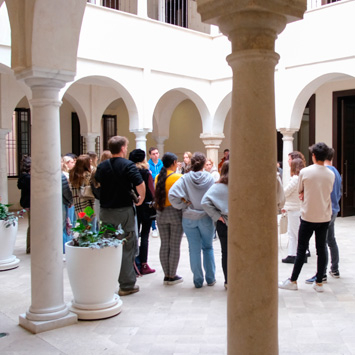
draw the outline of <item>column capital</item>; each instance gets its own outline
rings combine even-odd
[[[294,139],[293,136],[298,130],[299,129],[293,128],[281,128],[277,130],[283,135],[282,139],[283,141],[288,140],[292,140]]]
[[[134,130],[129,130],[136,135],[136,139],[139,138],[144,137],[144,139],[146,135],[150,132],[152,131],[148,129],[132,129]]]
[[[87,133],[82,133],[81,135],[88,139],[96,139],[96,137],[100,136],[100,133],[94,132],[89,132]]]
[[[223,133],[219,134],[214,134],[203,133],[199,135],[206,147],[207,148],[214,147],[218,149],[221,143],[225,137]]]
[[[63,88],[67,82],[73,81],[75,77],[75,73],[73,72],[63,70],[57,71],[46,68],[39,68],[31,67],[16,73],[16,78],[25,82],[27,86],[32,88],[38,86],[44,86],[55,87],[59,89]]]
[[[274,44],[278,34],[282,32],[288,22],[291,22],[302,18],[307,7],[306,0],[296,0],[291,2],[287,1],[273,0],[266,1],[262,0],[247,1],[245,0],[198,0],[198,11],[201,15],[202,21],[210,23],[219,26],[220,30],[227,36],[232,43],[232,51],[235,52],[240,50],[253,49],[262,49],[274,51]]]
[[[154,137],[155,141],[156,139],[157,144],[163,144],[166,139],[168,139],[168,137],[166,136],[157,136],[159,137]]]

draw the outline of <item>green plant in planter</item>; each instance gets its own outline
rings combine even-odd
[[[119,238],[125,233],[119,224],[118,229],[111,225],[102,224],[101,221],[99,225],[99,230],[95,232],[92,229],[93,225],[92,224],[94,216],[95,218],[94,210],[89,206],[82,212],[78,213],[78,219],[75,226],[70,229],[74,232],[73,242],[73,246],[82,247],[87,247],[100,249],[101,248],[112,246],[116,247],[121,244],[126,240]]]
[[[23,218],[23,214],[27,211],[23,209],[15,212],[10,212],[8,208],[12,205],[10,204],[5,204],[1,203],[1,197],[0,199],[0,220],[6,221],[5,222],[5,227],[8,228],[11,226],[15,226],[15,225],[18,220],[18,218]]]

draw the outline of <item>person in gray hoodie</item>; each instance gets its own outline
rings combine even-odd
[[[212,219],[215,223],[221,246],[222,262],[222,267],[225,280],[224,285],[227,290],[227,247],[228,241],[227,237],[228,233],[228,183],[229,161],[225,161],[222,166],[220,179],[208,190],[202,199],[201,203],[204,210]]]
[[[201,288],[205,279],[208,286],[212,286],[216,283],[215,276],[215,266],[213,246],[213,239],[215,228],[212,220],[203,209],[201,203],[202,198],[207,191],[214,183],[212,176],[207,172],[203,171],[206,159],[203,153],[195,152],[191,159],[191,169],[189,173],[183,175],[170,189],[168,197],[173,207],[183,211],[183,217],[182,221],[183,229],[187,237],[189,245],[190,266],[193,274],[193,281],[196,288]],[[202,269],[201,256],[201,250],[203,255],[203,264],[205,272],[205,278]]]

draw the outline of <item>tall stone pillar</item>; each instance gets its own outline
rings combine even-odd
[[[139,129],[130,131],[136,135],[136,149],[141,149],[145,151],[146,151],[146,140],[147,142],[146,136],[148,132],[148,130],[146,129]]]
[[[62,215],[61,211],[62,199],[61,186],[59,109],[61,104],[59,97],[59,91],[65,85],[64,81],[52,79],[34,77],[25,79],[26,84],[32,89],[32,98],[30,102],[32,115],[31,178],[31,305],[25,314],[20,315],[19,321],[21,326],[36,333],[72,324],[77,321],[77,316],[71,313],[64,302],[63,291],[62,231]]]
[[[206,154],[207,158],[209,158],[213,160],[215,166],[218,167],[219,160],[218,157],[218,153],[220,146],[220,145],[225,137],[224,134],[213,135],[207,134],[201,134],[200,137],[202,140],[205,146],[206,150]]]
[[[101,134],[97,133],[87,133],[83,134],[84,139],[85,137],[86,143],[86,152],[87,152],[91,151],[96,152],[96,138]]]
[[[294,150],[293,147],[293,140],[294,142],[293,134],[297,131],[296,129],[286,128],[282,128],[278,130],[282,133],[283,137],[282,136],[283,144],[283,177],[282,175],[283,185],[285,186],[287,185],[290,179],[290,167],[288,163],[288,154],[292,152]]]
[[[163,136],[158,136],[160,137],[155,137],[155,139],[157,143],[157,148],[159,152],[160,156],[160,159],[164,154],[165,150],[164,149],[164,141],[169,137]]]
[[[7,205],[8,201],[8,191],[7,166],[6,145],[6,136],[9,131],[8,129],[0,129],[0,192],[1,202]]]
[[[228,299],[227,303],[228,331],[228,354],[254,354],[273,355],[278,354],[278,280],[277,239],[276,176],[275,166],[276,158],[276,139],[274,81],[274,70],[279,57],[274,50],[275,39],[284,28],[288,20],[286,15],[301,18],[306,8],[305,1],[256,0],[252,1],[236,0],[198,0],[198,9],[203,20],[217,24],[222,32],[227,35],[232,43],[232,52],[227,59],[233,71],[233,82],[231,120],[231,146],[229,188],[229,211],[230,219],[228,237]]]

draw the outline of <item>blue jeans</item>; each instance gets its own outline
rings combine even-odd
[[[337,216],[337,213],[333,213],[335,214],[332,214],[331,220],[328,227],[326,240],[329,248],[330,249],[331,259],[331,271],[333,272],[337,272],[339,268],[339,252],[335,236],[334,228],[335,220]],[[328,263],[328,251],[326,247],[326,264],[324,272],[325,276],[326,274],[326,270]]]
[[[303,266],[306,252],[309,246],[309,241],[315,231],[315,236],[317,255],[317,266],[316,283],[322,283],[322,281],[326,264],[326,238],[329,222],[317,223],[313,223],[305,221],[301,219],[299,231],[298,238],[297,254],[293,270],[291,277],[291,281],[297,281],[299,275]]]
[[[212,284],[215,280],[215,264],[213,247],[214,225],[212,219],[207,216],[200,219],[195,220],[184,218],[182,220],[183,228],[188,240],[189,247],[190,265],[193,276],[193,281],[196,288],[202,287],[204,281],[204,277],[201,264],[201,250],[203,254],[203,265],[205,272],[205,276],[207,284]]]

